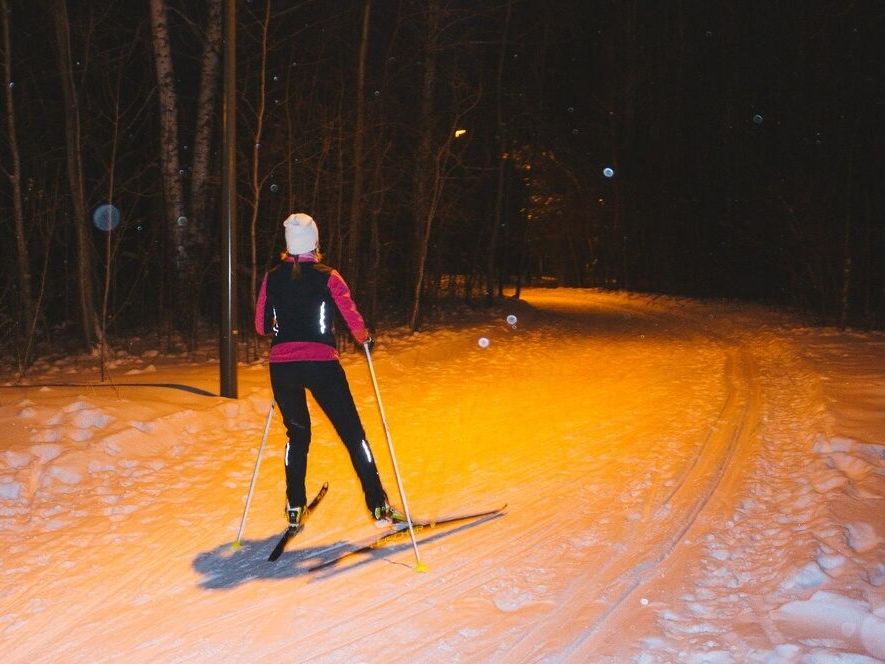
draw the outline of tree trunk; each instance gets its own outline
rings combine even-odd
[[[260,150],[266,105],[267,36],[271,13],[271,2],[267,0],[264,19],[262,23],[259,86],[255,117],[255,128],[253,136],[252,164],[251,173],[251,185],[252,191],[250,227],[250,300],[251,310],[255,309],[258,285],[257,242],[256,234],[262,184],[260,176]]]
[[[59,68],[65,105],[65,125],[68,180],[73,207],[74,224],[77,242],[77,283],[82,336],[85,343],[90,347],[98,334],[97,319],[94,301],[94,281],[91,269],[92,253],[89,234],[84,188],[80,134],[79,102],[74,84],[70,45],[69,22],[65,0],[53,0],[53,12],[59,58]]]
[[[333,215],[335,221],[333,227],[327,231],[327,237],[336,239],[333,243],[335,254],[334,264],[340,264],[347,259],[343,246],[344,242],[341,232],[341,221],[344,215],[346,195],[345,175],[346,171],[345,137],[344,110],[344,103],[343,98],[339,98],[338,111],[338,120],[333,122],[333,127],[337,133],[335,142],[336,150],[336,169],[337,183],[335,187],[335,211]],[[317,171],[315,185],[316,200],[320,200],[320,183],[321,173]],[[352,278],[348,275],[348,279]]]
[[[361,38],[358,63],[356,88],[357,92],[356,105],[356,119],[354,133],[351,202],[349,216],[349,232],[347,254],[347,273],[352,287],[359,291],[361,287],[359,282],[364,220],[363,190],[364,174],[364,146],[365,96],[364,92],[366,69],[366,60],[368,44],[371,9],[371,0],[365,0],[363,9]]]
[[[101,343],[101,379],[103,383],[106,378],[106,360],[108,355],[107,330],[109,298],[111,289],[111,278],[114,252],[112,245],[112,239],[113,229],[109,220],[104,230],[105,234],[105,272],[100,315]],[[114,119],[111,146],[111,152],[108,164],[108,185],[107,202],[109,206],[113,205],[115,193],[117,155],[119,144],[119,135],[121,123],[120,105],[123,68],[118,72],[113,103]]]
[[[443,181],[441,175],[441,165],[442,155],[440,154],[435,161],[435,166],[434,170],[435,176],[432,183],[432,190],[429,194],[425,216],[422,220],[422,229],[418,241],[418,260],[417,271],[413,296],[413,306],[409,322],[409,329],[414,332],[418,330],[421,303],[430,238],[433,224],[433,220],[436,215],[442,192]],[[447,150],[448,146],[442,149]]]
[[[504,197],[505,183],[504,178],[507,158],[508,130],[504,120],[503,105],[503,76],[505,59],[508,40],[508,33],[512,10],[512,5],[508,3],[504,23],[497,70],[496,119],[498,138],[498,161],[495,209],[490,236],[489,251],[487,259],[487,274],[486,295],[487,305],[492,306],[495,294],[495,285],[499,268],[497,256],[498,252],[498,234],[503,222]]]
[[[174,294],[173,300],[178,320],[193,320],[194,311],[187,305],[194,299],[188,295],[192,287],[189,266],[190,259],[186,239],[188,221],[184,213],[184,199],[182,183],[179,175],[180,165],[178,146],[178,106],[165,0],[149,0],[152,31],[152,41],[157,79],[160,126],[160,166],[164,199],[165,221],[171,240],[167,246],[167,263],[175,276],[179,287]]]
[[[412,331],[417,331],[430,227],[435,210],[432,202],[435,185],[434,165],[432,158],[434,95],[436,80],[436,62],[439,33],[440,9],[436,0],[431,0],[428,9],[428,21],[424,57],[424,72],[419,119],[420,127],[419,143],[416,158],[415,190],[413,203],[418,261],[415,268],[415,282],[412,299],[412,309],[408,325]]]
[[[190,240],[189,244],[202,250],[208,249],[210,243],[208,230],[207,209],[207,189],[210,178],[211,158],[217,113],[221,66],[223,0],[209,0],[202,58],[200,89],[197,104],[197,115],[194,142],[190,199]]]
[[[12,188],[13,214],[20,286],[20,319],[22,332],[29,337],[35,315],[32,291],[32,277],[30,267],[30,259],[24,225],[21,179],[21,165],[15,118],[15,111],[13,94],[14,88],[12,76],[12,44],[10,39],[8,5],[7,0],[0,0],[0,8],[2,24],[4,55],[4,79],[6,94],[7,123],[11,171],[3,169],[9,180]],[[24,356],[22,364],[27,365],[28,358]]]
[[[842,276],[840,310],[840,323],[843,328],[847,326],[849,322],[851,306],[852,280],[853,275],[852,268],[852,195],[853,170],[853,146],[850,146],[848,156],[848,171],[846,179],[846,187],[847,195],[842,253]]]

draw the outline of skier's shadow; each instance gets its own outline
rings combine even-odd
[[[210,551],[199,553],[193,560],[193,568],[203,576],[198,585],[207,590],[220,590],[233,588],[248,582],[260,579],[284,579],[307,575],[311,567],[321,563],[323,555],[331,549],[340,551],[348,544],[344,541],[321,547],[307,547],[284,552],[276,562],[269,562],[268,557],[279,538],[280,534],[275,534],[263,540],[244,540],[237,549],[230,543],[223,544]]]
[[[403,531],[393,542],[350,555],[343,555],[369,543],[343,540],[323,546],[293,548],[284,552],[276,562],[266,560],[279,538],[279,533],[262,540],[246,540],[236,549],[228,542],[210,551],[198,554],[193,561],[193,568],[203,576],[198,586],[208,590],[222,590],[234,588],[251,581],[262,579],[287,579],[299,577],[328,578],[362,566],[377,560],[390,558],[389,563],[408,567],[406,563],[395,561],[395,555],[413,547],[410,537]],[[466,523],[439,530],[425,530],[419,540],[419,544],[426,544],[471,529],[503,514],[495,514]]]

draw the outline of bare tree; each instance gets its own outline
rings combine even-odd
[[[252,197],[250,202],[251,214],[249,227],[250,231],[250,288],[249,292],[251,308],[254,309],[258,290],[257,241],[256,234],[260,202],[264,179],[260,174],[260,157],[262,134],[264,125],[266,109],[267,42],[271,11],[271,2],[267,0],[261,28],[261,45],[260,66],[258,80],[258,97],[255,109],[255,126],[253,134],[250,184]]]
[[[91,345],[100,332],[94,302],[94,281],[91,268],[92,252],[87,224],[87,212],[82,158],[80,104],[74,81],[70,42],[70,27],[65,0],[53,0],[53,12],[59,60],[59,68],[65,105],[65,127],[68,180],[73,208],[74,224],[77,241],[77,282],[82,336],[87,345]]]
[[[166,0],[149,0],[152,42],[157,79],[160,126],[159,150],[166,224],[172,239],[169,249],[172,253],[167,259],[181,285],[190,284],[188,265],[190,257],[187,250],[186,237],[187,219],[184,208],[184,194],[180,175],[178,108],[178,104],[167,14]],[[182,301],[179,297],[179,314],[185,313]],[[188,288],[180,288],[179,296],[183,296]]]
[[[105,270],[100,319],[101,329],[101,378],[103,382],[106,377],[106,360],[109,349],[107,339],[108,309],[111,287],[111,277],[114,260],[114,250],[112,239],[114,228],[113,215],[115,211],[113,204],[115,200],[115,190],[119,137],[121,122],[120,100],[121,96],[121,81],[123,73],[122,64],[117,74],[115,89],[113,93],[113,118],[111,144],[108,165],[107,216],[103,230],[105,231]]]
[[[495,210],[492,222],[491,236],[487,261],[486,299],[489,307],[493,304],[495,293],[495,283],[498,276],[498,233],[503,221],[505,175],[507,164],[508,128],[504,119],[503,96],[503,78],[505,59],[508,43],[508,36],[512,10],[512,2],[508,2],[505,17],[498,61],[496,81],[497,85],[496,98],[496,120],[498,140],[498,161],[496,191]],[[501,293],[501,286],[499,281],[499,297]]]
[[[149,0],[152,42],[157,81],[160,127],[159,151],[166,226],[171,241],[168,245],[166,261],[179,284],[187,284],[187,288],[177,288],[173,298],[174,309],[193,335],[199,316],[200,277],[197,264],[209,245],[207,211],[208,189],[217,105],[221,63],[221,31],[222,0],[210,0],[207,4],[208,12],[204,29],[199,93],[197,98],[191,185],[188,198],[181,175],[183,171],[179,149],[180,139],[179,116],[181,109],[176,87],[168,12],[166,0]]]
[[[433,119],[436,114],[434,91],[437,81],[437,58],[442,30],[442,9],[436,0],[431,0],[428,13],[427,38],[424,59],[424,76],[421,100],[421,131],[417,157],[414,207],[416,231],[415,244],[418,259],[415,269],[412,308],[409,318],[409,328],[413,331],[418,329],[431,234],[443,199],[443,190],[448,179],[452,177],[452,164],[456,157],[451,146],[456,139],[456,130],[461,124],[464,117],[474,110],[482,97],[481,88],[472,94],[465,91],[463,83],[455,73],[451,74],[450,86],[454,99],[447,123],[438,128]]]
[[[30,260],[24,224],[24,217],[22,201],[21,164],[15,118],[14,91],[14,84],[12,76],[12,46],[9,29],[9,13],[7,0],[0,0],[4,55],[4,79],[6,95],[7,126],[9,145],[11,170],[3,168],[4,173],[9,180],[12,188],[13,213],[20,285],[21,329],[26,330],[32,325],[35,314],[33,303]],[[27,354],[23,359],[23,364],[27,364]]]
[[[189,226],[194,237],[193,243],[201,247],[208,246],[207,227],[207,188],[210,177],[211,156],[215,131],[215,122],[217,115],[219,86],[221,66],[222,16],[223,0],[207,0],[208,13],[204,35],[204,40],[194,142],[190,199],[191,222]]]
[[[421,91],[419,120],[420,124],[416,162],[413,207],[418,255],[409,326],[413,331],[417,329],[426,258],[426,249],[436,205],[438,200],[436,183],[439,175],[438,162],[433,159],[434,97],[436,82],[436,65],[440,34],[441,8],[436,0],[431,0],[427,12],[426,38],[424,48],[424,73]]]
[[[363,6],[361,35],[358,59],[356,89],[357,93],[356,106],[356,119],[353,140],[353,156],[351,201],[349,219],[349,233],[347,255],[349,279],[355,284],[359,284],[359,275],[360,257],[362,250],[363,228],[365,224],[363,198],[364,166],[365,98],[364,93],[371,7],[371,0],[365,0]]]
[[[449,112],[448,122],[440,126],[435,122],[436,112],[435,90],[437,83],[437,60],[441,46],[443,9],[437,0],[430,0],[428,8],[424,54],[424,73],[421,92],[418,147],[416,158],[413,205],[417,262],[415,268],[409,327],[413,332],[418,329],[431,235],[442,199],[443,189],[451,169],[450,161],[453,157],[452,144],[455,139],[455,132],[465,115],[474,109],[481,99],[481,91],[471,98],[462,90],[457,89],[462,86],[456,75],[452,74],[451,85],[454,96],[454,109]]]

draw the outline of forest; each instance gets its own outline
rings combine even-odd
[[[3,364],[24,371],[37,355],[61,349],[88,349],[141,335],[191,347],[218,334],[223,282],[235,283],[235,317],[244,358],[254,351],[252,308],[260,279],[284,249],[282,222],[290,212],[308,212],[320,227],[323,261],[340,270],[371,327],[407,326],[416,331],[433,306],[454,300],[480,308],[531,285],[560,285],[752,300],[800,310],[819,323],[868,328],[885,328],[885,226],[882,183],[885,172],[885,10],[874,0],[817,0],[776,2],[629,0],[0,0],[4,120],[0,129],[0,221],[5,239],[0,246],[0,354]],[[232,171],[232,237],[223,243],[224,164]],[[223,150],[225,107],[233,109],[231,161]],[[233,93],[224,92],[225,56],[230,57]]]

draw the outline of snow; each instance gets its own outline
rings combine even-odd
[[[128,662],[277,661],[853,663],[885,661],[885,335],[812,327],[789,315],[746,304],[563,289],[534,289],[492,311],[463,311],[419,334],[379,330],[373,362],[412,515],[428,517],[507,505],[504,516],[418,533],[419,554],[429,570],[419,574],[410,539],[311,573],[308,569],[342,549],[379,536],[366,513],[345,450],[313,402],[314,430],[307,491],[330,481],[330,493],[277,563],[265,561],[283,525],[282,425],[275,412],[240,548],[233,549],[271,402],[266,362],[239,365],[237,401],[200,393],[217,391],[219,369],[211,349],[196,355],[163,355],[154,348],[116,353],[109,383],[101,384],[95,357],[41,360],[22,385],[0,386],[0,550],[0,642],[7,662]],[[351,352],[342,360],[389,493],[398,493],[365,357]]]

